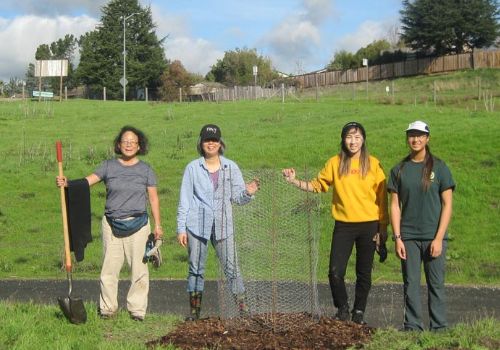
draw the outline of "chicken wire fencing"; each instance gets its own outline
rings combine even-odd
[[[303,325],[304,317],[314,323],[319,315],[317,276],[320,201],[319,196],[298,189],[285,181],[280,171],[272,170],[255,170],[244,173],[246,182],[256,178],[260,179],[260,189],[250,203],[241,206],[233,205],[234,230],[233,257],[227,255],[219,264],[218,295],[220,316],[228,326],[244,323],[247,328],[258,330],[264,328],[276,331],[286,330]],[[227,276],[223,269],[228,263],[232,266],[233,276]],[[302,325],[296,325],[299,317]],[[307,174],[302,174],[304,178],[308,178]]]

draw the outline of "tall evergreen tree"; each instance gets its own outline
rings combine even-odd
[[[140,6],[138,0],[111,0],[102,10],[101,23],[95,30],[87,33],[80,38],[80,63],[77,70],[80,80],[96,92],[106,87],[108,97],[118,99],[122,96],[123,87],[119,84],[123,74],[123,22],[126,17],[125,39],[126,43],[126,78],[128,82],[128,94],[132,94],[135,89],[147,87],[155,91],[161,84],[161,75],[165,68],[167,63],[162,45],[165,38],[158,39],[155,31],[156,27],[152,20],[151,8],[144,8]]]
[[[475,48],[485,47],[493,44],[500,33],[499,20],[499,9],[497,0],[416,0],[403,0],[403,8],[400,12],[402,25],[402,39],[413,49],[421,52],[438,54],[459,53],[469,51]]]

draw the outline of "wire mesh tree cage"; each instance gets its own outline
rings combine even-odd
[[[276,331],[290,330],[295,327],[299,318],[303,326],[304,319],[315,322],[319,315],[317,277],[320,199],[315,194],[302,191],[286,182],[278,170],[255,170],[245,173],[246,182],[257,177],[260,181],[260,189],[251,203],[241,206],[233,205],[234,229],[235,234],[234,249],[237,258],[233,261],[237,267],[232,270],[241,275],[236,280],[243,280],[244,294],[236,295],[223,269],[224,261],[219,262],[218,295],[220,316],[225,322],[227,327],[243,322],[248,328],[258,330],[264,328]]]

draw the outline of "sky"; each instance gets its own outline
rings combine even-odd
[[[138,0],[142,7],[151,7],[158,38],[167,37],[164,44],[165,56],[170,60],[180,60],[189,72],[205,75],[218,60],[223,58],[225,52],[239,48],[256,49],[258,54],[271,59],[274,69],[287,74],[299,74],[322,69],[333,59],[335,52],[346,50],[353,53],[375,40],[394,38],[393,32],[399,27],[401,0],[178,0]],[[0,0],[0,80],[8,82],[10,78],[24,79],[29,63],[34,63],[36,48],[42,44],[49,44],[70,33],[79,38],[82,34],[95,29],[101,18],[101,8],[109,0]]]

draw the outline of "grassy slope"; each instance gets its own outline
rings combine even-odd
[[[151,140],[151,153],[144,159],[152,164],[158,174],[163,218],[167,240],[163,250],[166,263],[162,269],[152,272],[152,278],[184,278],[186,269],[185,252],[175,244],[175,214],[180,180],[185,164],[196,156],[195,145],[199,128],[205,123],[214,122],[221,126],[228,147],[227,156],[237,162],[243,170],[271,168],[277,171],[286,165],[316,173],[328,158],[338,150],[340,128],[347,121],[358,120],[367,128],[370,152],[381,160],[386,172],[407,153],[403,131],[410,121],[420,118],[429,122],[432,130],[431,147],[433,152],[449,164],[457,184],[454,206],[454,216],[450,229],[451,241],[448,256],[448,282],[499,285],[499,186],[500,112],[488,113],[482,109],[452,104],[417,103],[402,93],[396,104],[385,104],[385,100],[375,97],[369,103],[360,98],[353,99],[334,93],[323,92],[320,101],[304,98],[300,100],[288,99],[284,105],[279,101],[247,101],[220,103],[164,104],[136,102],[71,101],[63,103],[0,102],[0,170],[2,174],[0,200],[0,278],[65,278],[60,268],[62,252],[62,234],[58,192],[54,184],[57,167],[55,162],[54,143],[58,138],[63,141],[66,175],[71,178],[79,178],[91,173],[101,161],[111,155],[110,143],[121,126],[131,124],[144,130]],[[86,249],[86,259],[74,269],[78,276],[95,278],[99,272],[101,256],[99,221],[103,210],[105,190],[101,184],[92,188],[93,233],[95,242]],[[331,193],[322,196],[323,204],[319,276],[323,281],[326,277],[332,222],[328,209]],[[386,264],[375,264],[374,281],[400,281],[399,264],[391,250]],[[427,86],[434,80],[415,79],[396,82],[397,86],[408,94],[420,84]],[[473,96],[475,76],[462,77],[466,73],[459,73],[456,79],[471,81],[470,86],[461,96]],[[215,264],[210,263],[209,278],[216,277]],[[352,265],[348,277],[352,278]]]

